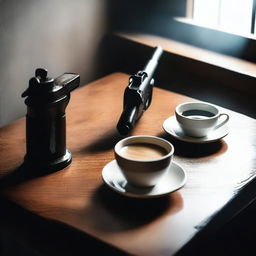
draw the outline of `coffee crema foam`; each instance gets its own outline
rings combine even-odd
[[[119,153],[123,156],[127,158],[138,160],[155,160],[160,158],[168,154],[167,150],[166,150],[162,147],[154,144],[148,143],[135,143],[122,147]]]

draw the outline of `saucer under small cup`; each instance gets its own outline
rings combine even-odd
[[[196,143],[208,143],[217,141],[221,139],[226,136],[229,132],[228,125],[226,124],[216,129],[211,131],[207,136],[203,137],[192,137],[185,134],[184,133],[178,123],[176,119],[175,115],[173,115],[165,120],[163,123],[163,127],[164,131],[173,137],[177,139],[185,142]]]
[[[155,186],[151,187],[138,187],[128,184],[121,171],[116,161],[117,160],[113,160],[105,165],[102,171],[102,178],[106,185],[116,192],[120,194],[128,197],[141,198],[151,198],[164,196],[177,190],[184,186],[186,182],[187,178],[186,173],[181,166],[174,162],[172,162],[167,173]]]

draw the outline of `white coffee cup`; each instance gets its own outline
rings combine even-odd
[[[229,118],[229,115],[225,113],[221,113],[217,107],[212,104],[204,102],[188,102],[178,105],[175,110],[175,113],[177,121],[182,130],[186,135],[194,137],[203,137],[207,136],[210,132],[219,128],[228,122]]]
[[[174,148],[171,143],[161,138],[153,136],[141,135],[139,136],[131,136],[121,140],[115,145],[114,150],[116,161],[128,183],[136,186],[147,187],[153,186],[157,184],[160,179],[166,174],[171,163],[174,152]]]

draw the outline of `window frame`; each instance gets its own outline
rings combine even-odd
[[[256,63],[256,35],[254,36],[250,34],[235,34],[225,30],[214,27],[207,27],[197,23],[193,22],[191,18],[193,14],[193,0],[186,0],[187,4],[183,14],[186,14],[182,17],[172,17],[172,28],[174,28],[172,33],[166,33],[166,36],[172,39],[180,41],[200,48],[205,49],[222,54],[238,58],[254,63]],[[256,13],[256,0],[254,0],[254,5],[253,12]],[[184,33],[179,33],[179,31],[184,31]],[[222,42],[228,42],[226,45]],[[240,48],[236,47],[240,44]],[[178,31],[176,34],[175,30]]]

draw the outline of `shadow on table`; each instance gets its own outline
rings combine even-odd
[[[56,221],[45,219],[26,210],[12,202],[0,196],[0,205],[1,209],[0,214],[0,256],[12,256],[16,255],[23,256],[40,256],[45,255],[50,256],[63,255],[61,256],[80,255],[128,255],[113,247],[71,227]]]
[[[170,195],[163,196],[163,197],[147,199],[137,198],[132,198],[126,197],[115,192],[110,189],[105,185],[101,185],[95,192],[92,200],[93,204],[89,207],[92,215],[95,207],[98,209],[102,208],[101,214],[94,225],[96,229],[106,232],[118,232],[118,231],[131,229],[143,226],[167,215],[174,214],[179,211],[183,208],[183,201],[181,196],[179,192],[175,192]],[[115,222],[112,226],[109,222],[113,218]]]
[[[217,141],[209,143],[202,144],[196,143],[191,143],[185,142],[178,140],[167,134],[163,132],[157,135],[155,135],[170,141],[175,147],[175,154],[179,156],[187,157],[192,158],[197,158],[211,155],[216,153],[225,152],[227,148],[227,144],[222,140]],[[102,136],[89,145],[81,149],[84,153],[94,153],[103,152],[111,149],[113,150],[116,143],[125,137],[119,134],[116,129],[107,132]]]
[[[0,177],[0,190],[5,188],[19,184],[28,180],[44,176],[54,172],[56,172],[56,170],[45,170],[40,169],[36,166],[32,166],[24,162],[22,164],[15,169],[14,170],[10,170],[9,173],[2,177]]]
[[[94,141],[92,143],[85,147],[80,150],[81,151],[87,153],[94,153],[103,152],[112,149],[114,149],[115,144],[120,140],[124,138],[124,136],[120,135],[115,128],[114,130],[108,131],[98,139]]]
[[[223,140],[216,141],[214,142],[201,144],[197,143],[190,143],[178,140],[169,135],[165,133],[161,133],[156,136],[158,136],[169,141],[174,145],[175,149],[175,155],[183,157],[192,158],[198,158],[208,156],[214,154],[220,154],[226,151],[228,146],[227,145]]]

